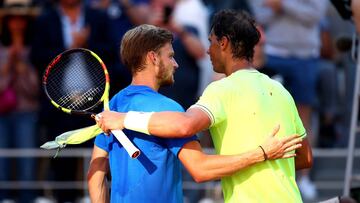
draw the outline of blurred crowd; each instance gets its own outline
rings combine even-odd
[[[246,10],[256,19],[262,37],[256,48],[253,63],[258,70],[281,82],[290,92],[294,98],[300,115],[314,148],[343,148],[347,146],[350,122],[355,66],[350,53],[352,36],[355,31],[352,22],[342,20],[331,3],[327,0],[190,0],[0,0],[0,148],[6,149],[29,148],[38,148],[44,142],[52,140],[63,132],[95,124],[87,118],[68,116],[52,106],[42,90],[41,83],[42,74],[49,62],[59,53],[72,48],[87,48],[98,54],[104,61],[110,73],[111,95],[130,84],[131,74],[122,64],[119,55],[119,46],[123,34],[132,27],[145,23],[167,28],[175,34],[174,43],[175,59],[180,64],[175,73],[175,85],[161,89],[161,93],[179,102],[185,109],[197,101],[198,97],[209,83],[224,77],[213,72],[209,58],[207,54],[209,26],[212,14],[221,9],[229,8],[237,10]],[[84,179],[79,158],[61,159],[51,159],[21,158],[13,159],[0,157],[0,181],[19,180],[27,181],[38,180],[70,181]],[[82,195],[81,191],[73,190],[50,191],[12,190],[0,189],[0,202],[5,199],[17,202],[31,202],[38,196],[51,196],[59,202],[73,202]],[[298,176],[299,186],[304,198],[315,199],[317,194],[315,185],[311,182],[311,171],[302,171]],[[189,202],[199,202],[204,195],[196,191],[184,191]],[[204,147],[212,147],[208,132],[203,132],[199,137]],[[92,147],[92,141],[75,147]]]

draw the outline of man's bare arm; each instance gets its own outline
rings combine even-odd
[[[307,138],[305,138],[302,142],[302,147],[296,150],[296,153],[297,155],[295,159],[295,166],[296,170],[306,169],[307,168],[311,168],[313,164],[313,159],[311,147],[309,143]]]
[[[237,155],[210,155],[203,153],[200,144],[195,140],[184,145],[178,155],[183,164],[196,182],[200,182],[218,179],[225,177],[255,164],[265,161],[264,153],[260,147],[258,147],[250,151]],[[273,132],[273,134],[261,145],[266,153],[267,160],[271,160],[281,158],[288,158],[296,156],[292,151],[301,147],[301,138],[295,135],[279,139],[274,136],[277,133],[278,129]]]
[[[108,153],[103,150],[99,148],[95,145],[94,147],[90,164],[87,177],[91,202],[106,203],[110,202],[109,201],[109,192],[107,184],[106,176],[109,172]]]
[[[160,112],[152,114],[151,118],[148,124],[148,129],[150,134],[153,134],[160,137],[188,137],[193,135],[199,132],[209,128],[211,122],[207,114],[198,108],[189,108],[185,113],[179,112]]]
[[[198,108],[191,108],[184,112],[157,112],[152,114],[148,122],[146,127],[149,133],[158,136],[158,137],[171,138],[189,137],[203,130],[208,128],[210,125],[210,120],[207,114]],[[97,121],[98,125],[102,128],[104,132],[108,132],[114,129],[124,129],[124,120],[127,113],[121,113],[110,111],[103,111],[100,117]],[[138,127],[141,122],[141,119],[134,119],[134,125]]]

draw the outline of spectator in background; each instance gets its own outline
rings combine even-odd
[[[266,68],[280,74],[284,80],[284,85],[294,97],[300,116],[309,136],[310,143],[315,146],[315,138],[311,131],[311,115],[316,96],[316,82],[318,70],[318,63],[320,48],[320,33],[319,22],[325,15],[327,4],[326,0],[257,0],[252,2],[254,13],[258,22],[264,26],[267,39],[265,47],[265,51],[267,58]],[[304,170],[299,180],[299,187],[305,199],[314,199],[317,194],[315,186],[309,179],[309,171]]]
[[[142,24],[146,22],[146,18],[143,13],[144,8],[147,8],[148,4],[148,0],[90,0],[88,3],[92,8],[97,9],[104,11],[108,15],[110,23],[111,29],[111,33],[112,46],[115,51],[107,54],[112,54],[114,59],[113,63],[109,66],[114,66],[109,71],[111,82],[110,97],[116,93],[121,89],[129,85],[131,81],[131,75],[129,70],[121,63],[119,49],[121,40],[126,31],[132,28],[136,25]]]
[[[330,24],[328,15],[321,20],[320,25],[320,32],[321,44],[319,66],[319,72],[317,81],[318,99],[318,103],[317,107],[319,115],[319,134],[317,143],[319,147],[335,147],[336,144],[339,138],[338,128],[337,124],[338,110],[337,106],[338,104],[338,77],[337,79],[338,72],[337,72],[334,60],[335,54],[334,40],[330,31]]]
[[[340,73],[339,82],[339,120],[340,132],[342,133],[337,140],[336,147],[347,147],[348,145],[349,137],[351,129],[351,119],[353,112],[353,102],[356,74],[356,60],[354,60],[354,55],[352,49],[352,38],[354,35],[354,28],[357,28],[356,21],[360,19],[356,17],[359,13],[355,8],[358,1],[340,1],[334,0],[330,2],[333,4],[333,12],[331,16],[331,33],[334,37],[336,41],[336,47],[338,52],[336,54],[336,64]]]
[[[176,22],[173,18],[173,13],[177,2],[174,0],[152,0],[150,5],[151,15],[150,14],[148,23],[151,24],[169,29],[174,35],[173,47],[176,54],[174,57],[180,68],[176,70],[174,77],[176,82],[173,86],[162,88],[159,92],[172,99],[173,99],[181,104],[183,108],[189,108],[197,99],[200,75],[200,70],[197,61],[205,56],[205,49],[199,37],[199,30],[194,26],[189,23],[182,22],[183,24]]]
[[[174,33],[175,37],[173,46],[176,53],[175,58],[179,63],[179,70],[176,71],[175,76],[176,82],[174,86],[160,89],[161,93],[179,102],[182,106],[186,108],[194,102],[196,101],[198,92],[200,73],[198,61],[205,57],[205,49],[200,37],[200,34],[205,35],[206,29],[197,27],[202,23],[193,23],[188,20],[180,20],[184,14],[179,13],[184,11],[184,9],[176,9],[177,1],[173,0],[120,0],[114,3],[121,11],[121,15],[125,14],[124,18],[127,18],[128,27],[123,25],[127,23],[121,23],[121,17],[115,21],[113,21],[117,31],[115,31],[116,39],[121,38],[115,42],[118,45],[122,36],[128,29],[132,25],[137,25],[146,23],[166,28]],[[93,1],[98,7],[107,8],[107,11],[110,11],[112,1],[107,0]],[[193,2],[197,7],[201,7],[202,6]],[[184,7],[184,1],[180,4]],[[174,15],[174,14],[176,14],[176,20]],[[121,25],[124,27],[120,29]]]
[[[0,11],[1,28],[0,61],[0,131],[1,135],[0,140],[0,148],[34,148],[38,146],[37,131],[37,120],[39,84],[36,71],[30,62],[29,53],[30,24],[33,17],[40,11],[30,6],[30,1],[22,1],[18,3],[16,1],[6,0]],[[0,181],[9,181],[13,176],[19,181],[30,181],[35,179],[35,158],[20,158],[16,160],[16,168],[8,158],[0,158]],[[29,202],[34,198],[32,190],[18,190],[16,202],[25,203]],[[8,198],[15,199],[15,197],[11,197],[6,194],[4,190],[0,190],[0,201]]]
[[[352,0],[351,3],[351,9],[353,14],[353,18],[355,25],[357,33],[360,34],[360,0]]]
[[[209,9],[211,14],[213,14],[222,9],[233,9],[237,11],[239,11],[243,10],[251,14],[253,13],[251,7],[248,2],[248,0],[224,0],[220,1],[216,0],[202,0]]]
[[[109,20],[106,14],[98,10],[92,9],[85,5],[82,0],[58,0],[52,6],[45,9],[35,22],[31,55],[32,61],[37,69],[40,76],[49,62],[56,56],[67,49],[74,48],[86,48],[90,49],[99,55],[104,61],[110,71],[113,67],[114,54],[110,53],[116,53],[112,44]],[[73,117],[58,110],[52,106],[44,94],[41,94],[40,123],[45,132],[45,139],[48,140],[64,132],[93,124],[92,120],[81,117]],[[50,168],[53,173],[44,175],[51,175],[50,179],[65,181],[70,181],[83,179],[81,172],[77,172],[77,168],[81,166],[82,160],[75,158],[51,160]],[[59,202],[74,201],[79,192],[75,190],[58,190],[54,192],[56,198]]]
[[[198,37],[204,47],[208,47],[209,45],[208,37],[209,29],[209,12],[201,0],[181,0],[176,2],[177,3],[174,9],[173,15],[174,21],[184,26],[190,26],[195,28],[198,32]],[[212,67],[209,56],[205,53],[204,57],[197,59],[197,63],[200,69],[199,80],[199,84],[198,91],[197,95],[200,96],[203,91],[210,82],[212,82],[212,78],[213,72]]]

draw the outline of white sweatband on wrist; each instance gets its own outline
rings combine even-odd
[[[149,131],[148,130],[148,125],[151,115],[155,112],[143,112],[129,111],[126,115],[124,121],[124,127],[127,129],[132,130],[146,134],[150,135]]]

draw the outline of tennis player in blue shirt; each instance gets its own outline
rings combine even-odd
[[[239,170],[267,159],[286,158],[296,156],[292,153],[287,153],[301,146],[298,142],[302,140],[295,135],[289,138],[279,139],[274,137],[278,129],[277,127],[262,146],[263,150],[259,147],[242,154],[225,156],[204,154],[196,136],[178,139],[166,139],[148,135],[130,130],[123,130],[129,138],[141,151],[141,155],[136,159],[129,158],[128,154],[115,138],[111,135],[100,134],[96,138],[88,174],[89,191],[92,202],[110,202],[119,203],[123,202],[134,203],[146,202],[167,203],[183,203],[181,164],[187,169],[196,182],[212,180],[233,174]],[[132,84],[115,95],[110,102],[110,110],[119,112],[138,111],[150,112],[167,111],[183,111],[182,107],[174,101],[156,92],[161,86],[174,84],[173,74],[178,65],[175,60],[172,45],[173,35],[168,30],[150,25],[142,25],[130,30],[124,35],[121,45],[121,56],[123,63],[132,71]],[[111,173],[111,196],[109,193],[106,178]],[[97,121],[100,126],[103,120],[100,116]]]

